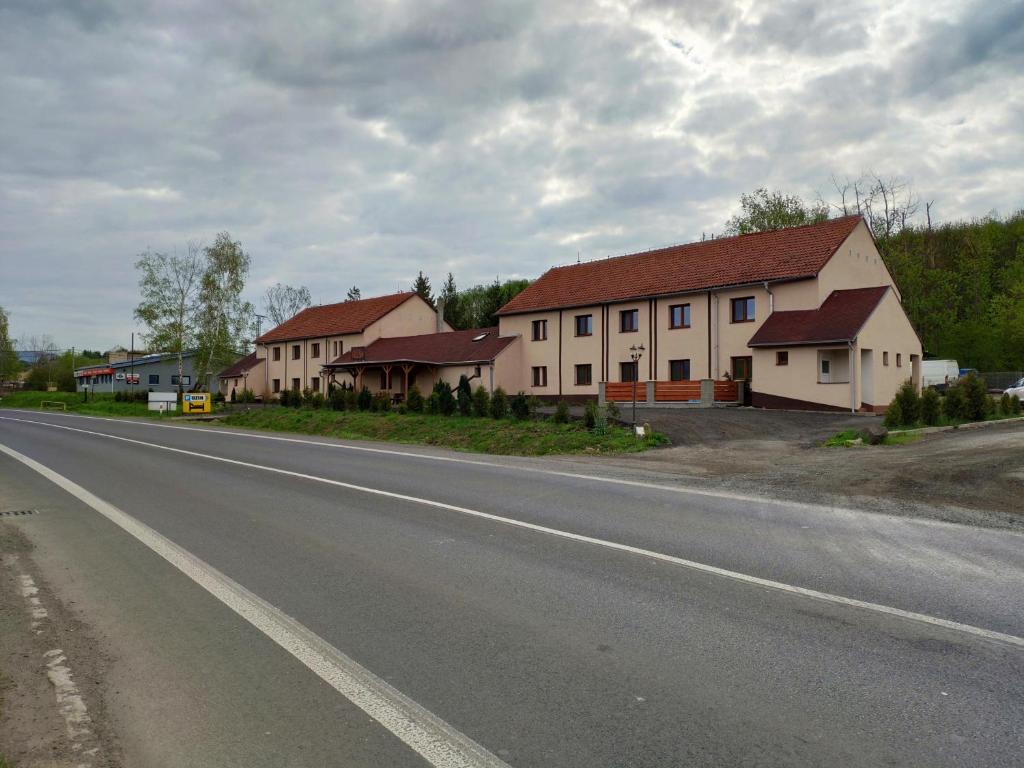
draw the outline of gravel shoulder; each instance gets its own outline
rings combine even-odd
[[[765,411],[736,409],[727,411],[646,412],[643,419],[670,437],[674,446],[637,455],[590,460],[618,473],[683,482],[694,486],[818,504],[856,507],[889,514],[910,515],[974,525],[1024,530],[1024,423],[1015,422],[920,435],[920,439],[907,445],[839,448],[821,448],[822,440],[841,430],[879,422],[877,417],[836,414]]]

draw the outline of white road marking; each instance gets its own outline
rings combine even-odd
[[[29,467],[98,512],[159,555],[291,654],[327,683],[388,730],[433,766],[440,768],[508,768],[507,764],[381,679],[301,624],[161,534],[67,478],[31,458],[0,443],[0,451]]]
[[[963,633],[1024,648],[1024,638],[928,615],[788,584],[642,548],[541,525],[429,499],[383,490],[289,470],[152,443],[140,440],[62,425],[18,419],[10,419],[46,427],[82,433],[180,454],[302,479],[448,511],[647,558],[730,579],[740,582],[842,606],[870,611]],[[37,463],[0,443],[0,450],[22,460]]]
[[[396,456],[433,461],[469,465],[617,485],[728,500],[812,510],[819,513],[823,506],[833,512],[855,514],[880,514],[875,512],[845,508],[827,504],[814,504],[745,494],[647,482],[558,470],[481,460],[372,447],[338,442],[331,442],[214,428],[154,423],[147,421],[122,418],[100,417],[55,412],[49,415],[71,418],[98,420],[145,427],[191,431],[195,433],[210,433],[243,438],[292,443],[359,452]],[[931,520],[917,520],[922,524],[949,526],[958,524]],[[37,414],[37,411],[11,408],[10,412]],[[23,421],[1,416],[0,420]]]

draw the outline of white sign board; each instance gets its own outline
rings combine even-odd
[[[177,411],[177,392],[150,392],[148,395],[148,410],[155,411]]]

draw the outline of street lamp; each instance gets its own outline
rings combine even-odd
[[[638,363],[642,356],[645,350],[642,344],[638,346],[634,345],[630,347],[630,357],[633,362],[632,401],[632,421],[634,428],[636,425],[636,412],[637,384],[639,368]]]

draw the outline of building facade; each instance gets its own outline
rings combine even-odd
[[[121,392],[174,391],[179,387],[177,354],[170,353],[148,355],[130,360],[87,367],[75,370],[76,391],[82,392],[86,387],[93,392]],[[186,392],[201,388],[211,392],[212,376],[205,382],[198,381],[194,366],[196,353],[190,352],[183,356],[183,372],[180,385]]]

